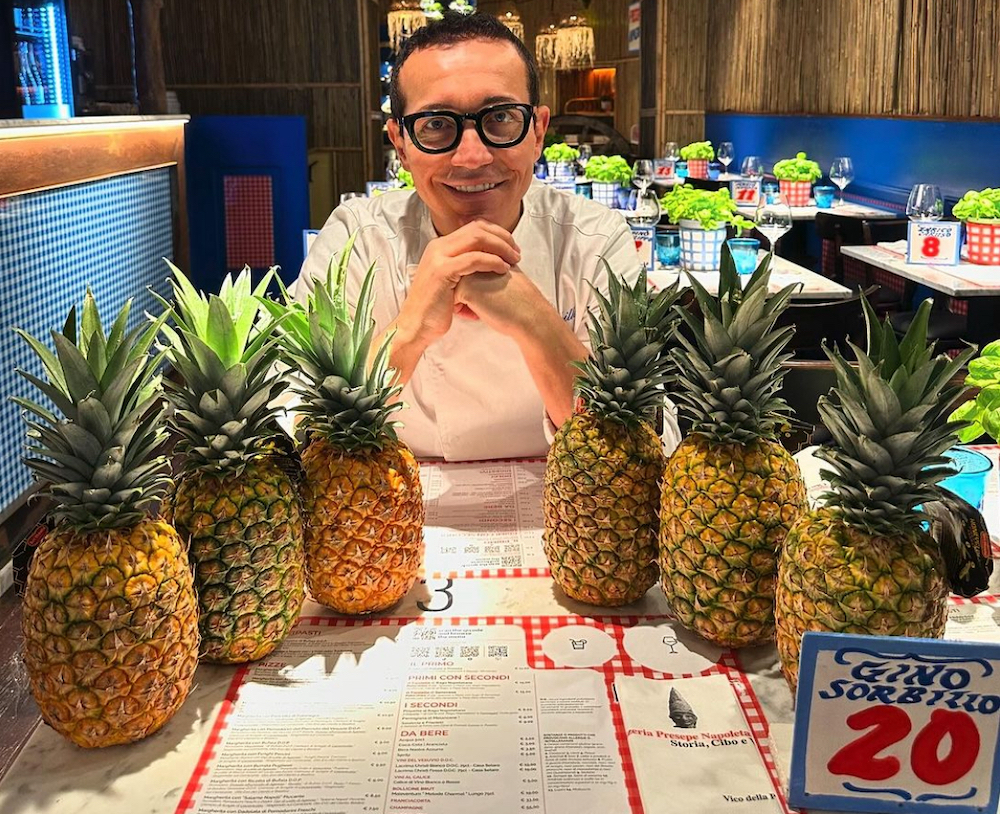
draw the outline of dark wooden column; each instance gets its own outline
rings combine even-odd
[[[164,0],[128,0],[131,8],[136,88],[139,111],[141,115],[161,115],[167,113],[166,91],[160,18]]]

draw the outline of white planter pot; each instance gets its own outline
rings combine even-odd
[[[559,161],[557,162],[550,162],[548,166],[549,173],[549,177],[554,180],[575,180],[576,174],[574,162]]]
[[[617,192],[620,185],[617,183],[611,183],[595,181],[592,184],[592,195],[593,199],[600,202],[613,209],[619,208]]]
[[[727,230],[724,226],[714,230],[704,230],[697,221],[689,220],[681,220],[679,224],[680,228],[681,266],[685,269],[692,271],[716,271],[720,268],[721,260],[721,252],[727,236]]]

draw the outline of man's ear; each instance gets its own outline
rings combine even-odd
[[[544,143],[544,137],[547,130],[550,119],[550,110],[547,106],[541,105],[535,108],[534,131],[539,149],[539,158],[541,155],[541,150]]]
[[[404,169],[410,171],[404,135],[395,119],[389,119],[387,123],[387,133],[399,159]]]

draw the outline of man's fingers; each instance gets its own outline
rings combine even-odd
[[[491,252],[502,258],[511,265],[520,262],[520,251],[507,231],[498,226],[481,222],[474,222],[442,239],[446,242],[444,247],[447,254],[456,257],[462,254],[475,251]]]
[[[478,251],[464,253],[458,257],[453,259],[453,280],[478,272],[491,272],[499,274],[505,274],[511,270],[511,266],[495,254]]]

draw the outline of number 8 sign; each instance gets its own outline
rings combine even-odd
[[[997,757],[1000,738],[1000,644],[971,643],[809,632],[803,637],[789,794],[789,802],[798,808],[872,812],[969,812],[995,814],[1000,798],[1000,764]]]

